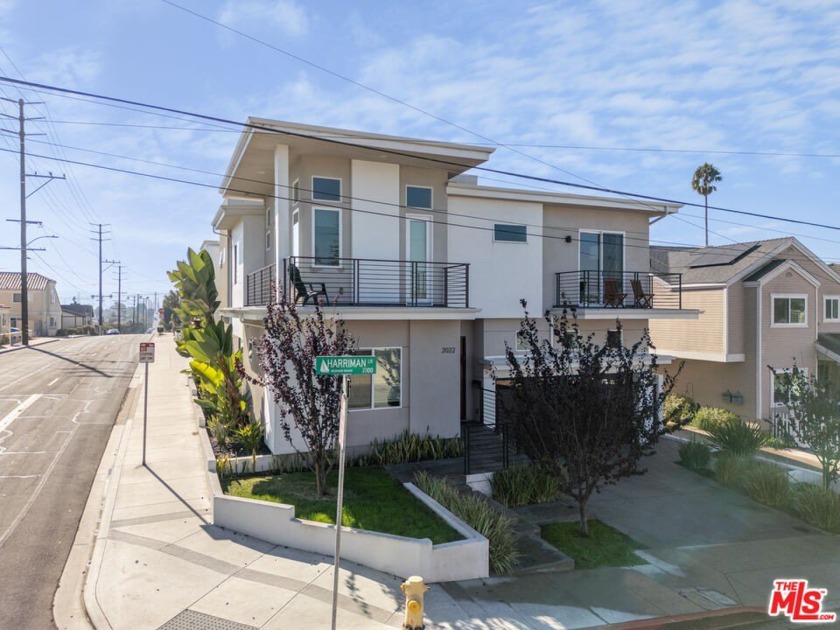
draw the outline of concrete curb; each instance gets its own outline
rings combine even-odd
[[[96,594],[96,586],[98,582],[118,489],[122,462],[124,461],[128,446],[130,433],[133,425],[133,413],[128,415],[125,425],[115,426],[112,432],[112,439],[119,431],[118,447],[113,459],[103,457],[97,475],[104,474],[105,482],[103,507],[100,516],[98,529],[89,568],[83,588],[83,598],[86,611],[93,626],[98,630],[112,630],[112,627],[98,602]],[[139,364],[132,378],[142,378],[143,366]]]

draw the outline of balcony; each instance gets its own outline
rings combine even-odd
[[[682,310],[682,279],[679,273],[662,274],[647,271],[613,272],[579,270],[575,271],[561,272],[555,274],[555,308],[608,309]]]
[[[390,307],[469,308],[469,265],[464,263],[451,263],[345,258],[317,259],[313,257],[289,257],[283,261],[282,278],[287,281],[282,284],[287,299],[301,305],[322,304],[326,306],[353,307]],[[273,265],[246,275],[246,306],[263,306],[267,304],[276,279]]]

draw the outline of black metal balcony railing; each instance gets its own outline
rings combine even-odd
[[[275,285],[275,265],[272,264],[246,275],[245,292],[245,306],[260,306],[268,304],[272,289]]]
[[[618,308],[655,309],[682,309],[682,279],[679,273],[662,274],[645,271],[613,272],[579,270],[555,273],[555,307]]]
[[[290,257],[284,260],[281,279],[287,299],[301,305],[320,303],[329,306],[393,306],[469,308],[469,265],[464,263],[450,263],[344,258],[332,258],[329,262],[338,264],[324,265],[314,257]],[[274,266],[272,265],[246,275],[246,306],[262,306],[268,303],[272,287],[275,283]]]

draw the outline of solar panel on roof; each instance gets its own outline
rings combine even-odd
[[[733,263],[740,258],[757,248],[754,244],[736,243],[704,252],[694,258],[690,263],[689,267],[694,268],[700,267],[728,265]]]

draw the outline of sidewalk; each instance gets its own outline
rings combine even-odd
[[[332,558],[275,546],[212,526],[212,494],[208,487],[195,412],[183,370],[188,362],[176,354],[171,336],[155,336],[157,361],[149,366],[147,468],[142,467],[143,394],[123,427],[115,427],[114,442],[99,470],[107,481],[100,526],[84,589],[85,608],[96,629],[133,630],[190,628],[319,630],[331,627]],[[810,529],[798,530],[800,522],[749,501],[673,464],[672,456],[650,459],[651,471],[646,475],[621,482],[593,500],[592,513],[648,545],[646,566],[537,574],[434,585],[426,596],[427,628],[458,630],[517,630],[589,627],[686,615],[705,615],[729,607],[764,607],[773,576],[801,574],[828,588],[830,604],[840,606],[840,556],[835,539]],[[338,618],[338,628],[372,630],[401,627],[403,598],[398,587],[403,579],[342,561]],[[550,519],[562,518],[566,507],[555,503]],[[710,512],[719,528],[708,527]],[[142,364],[134,379],[143,379]]]

